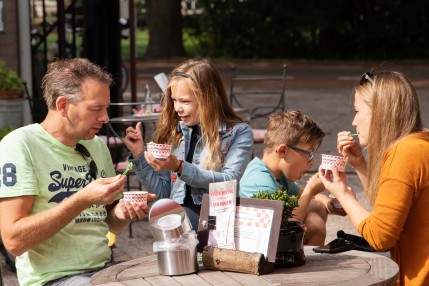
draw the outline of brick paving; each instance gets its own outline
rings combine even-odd
[[[363,72],[371,69],[377,63],[373,62],[332,62],[284,61],[288,66],[288,76],[286,88],[286,104],[289,109],[296,109],[302,111],[317,121],[326,134],[325,138],[317,154],[336,154],[336,134],[342,130],[353,130],[351,124],[354,114],[352,106],[352,86]],[[127,260],[152,254],[152,244],[153,240],[148,228],[148,221],[132,223],[133,236],[131,238],[128,231],[118,236],[114,256],[115,260]],[[406,74],[414,84],[420,97],[421,111],[429,110],[429,63],[420,61],[418,62],[402,62],[390,65]],[[143,92],[146,82],[150,85],[152,91],[158,90],[152,76],[160,72],[169,72],[180,61],[170,62],[143,62],[138,63],[137,67],[138,73],[138,90]],[[242,61],[236,62],[237,70],[249,74],[280,74],[283,61]],[[330,241],[336,237],[336,232],[341,229],[347,232],[357,234],[347,217],[332,216],[328,217],[328,234],[325,242]],[[356,193],[360,202],[365,202],[363,191],[358,179],[349,167],[346,169],[349,184]],[[230,67],[232,62],[220,62],[214,61],[215,65],[219,70],[228,90],[229,87]],[[4,264],[4,257],[2,256],[4,286],[11,286],[18,285],[15,274],[10,271]],[[265,127],[267,120],[257,120],[251,123],[252,127],[259,128]],[[429,112],[422,112],[423,121],[428,127],[429,123]],[[263,145],[258,143],[255,147],[255,155],[261,155]],[[315,165],[309,173],[315,172],[320,163],[320,156],[317,155]],[[131,177],[133,188],[138,186],[135,180]],[[304,184],[307,179],[303,178],[298,184]],[[248,86],[242,88],[258,88]],[[365,205],[369,210],[369,205]]]

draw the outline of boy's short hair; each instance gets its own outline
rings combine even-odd
[[[270,152],[274,150],[277,145],[282,144],[294,145],[311,143],[319,146],[321,143],[325,134],[319,127],[317,123],[308,116],[299,111],[287,111],[283,112],[278,112],[270,115],[268,121],[268,129],[264,141],[264,152]]]

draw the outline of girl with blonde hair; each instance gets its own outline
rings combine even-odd
[[[163,109],[152,140],[156,143],[173,145],[171,155],[165,160],[156,159],[150,154],[144,151],[144,144],[141,132],[141,123],[137,124],[136,128],[129,127],[126,132],[126,145],[132,153],[136,171],[143,185],[151,192],[155,193],[158,198],[170,198],[183,205],[186,211],[194,229],[197,229],[203,193],[208,193],[209,183],[232,180],[239,180],[251,158],[253,149],[253,136],[251,128],[238,117],[233,110],[228,100],[223,83],[217,70],[205,59],[191,59],[184,62],[174,69],[170,76],[163,101]]]

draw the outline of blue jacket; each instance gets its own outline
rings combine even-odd
[[[183,166],[181,176],[171,171],[163,171],[155,172],[151,166],[147,163],[143,154],[138,158],[130,160],[134,163],[134,168],[142,184],[148,191],[157,195],[157,199],[164,198],[170,198],[182,205],[186,194],[186,183],[191,187],[192,197],[195,204],[200,205],[202,201],[203,194],[209,192],[209,183],[233,180],[237,180],[238,183],[252,157],[253,147],[253,135],[252,130],[248,124],[240,123],[228,128],[224,124],[220,124],[219,133],[220,133],[222,156],[222,165],[219,170],[205,170],[204,166],[206,155],[209,151],[207,147],[202,146],[201,135],[196,145],[192,163],[186,162],[186,156],[189,150],[190,140],[192,129],[188,127],[181,121],[179,125],[183,135],[182,139],[178,146],[171,151],[178,159],[183,161]]]

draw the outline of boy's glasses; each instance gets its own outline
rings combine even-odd
[[[359,83],[361,85],[363,85],[365,82],[366,81],[370,82],[371,86],[375,83],[374,82],[372,78],[373,78],[373,74],[369,72],[365,72],[362,76]]]
[[[285,145],[289,148],[294,150],[308,155],[308,157],[307,161],[309,162],[313,160],[315,155],[315,152],[310,151],[302,149],[298,147],[291,145]]]
[[[83,144],[77,143],[75,149],[77,151],[78,151],[87,163],[89,167],[89,172],[92,178],[96,179],[97,173],[98,173],[98,169],[96,164],[94,160],[89,152]],[[89,164],[88,163],[87,158],[90,158],[91,160]]]

